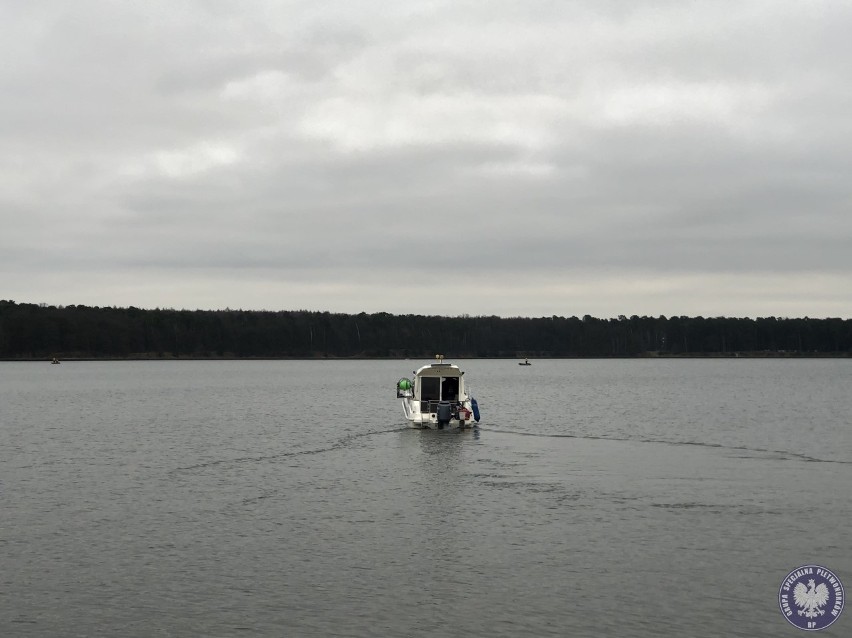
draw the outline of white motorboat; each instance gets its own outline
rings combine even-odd
[[[476,399],[472,397],[464,378],[464,372],[455,364],[445,363],[443,355],[436,355],[437,361],[422,367],[415,371],[413,380],[402,378],[397,382],[397,398],[401,398],[404,416],[414,428],[425,429],[464,428],[476,427],[480,419],[480,413]]]

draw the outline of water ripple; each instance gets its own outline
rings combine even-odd
[[[328,446],[317,448],[276,453],[269,455],[260,455],[239,457],[224,459],[218,459],[192,465],[176,468],[170,471],[169,475],[189,472],[221,466],[235,465],[245,463],[258,463],[294,457],[322,454],[342,449],[359,439],[385,434],[404,431],[410,429],[404,427],[384,430],[380,430],[346,435]]]
[[[781,450],[696,441],[678,441],[648,438],[587,435],[579,434],[564,434],[542,433],[499,429],[479,428],[484,432],[489,432],[517,436],[543,438],[561,438],[642,443],[675,446],[687,446],[751,452],[763,455],[777,455],[773,457],[761,457],[771,460],[797,460],[807,462],[852,465],[852,461],[840,459],[825,459],[786,450]]]

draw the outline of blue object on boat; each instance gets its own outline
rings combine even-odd
[[[477,400],[475,398],[471,398],[471,406],[475,422],[480,422],[480,412],[478,406]]]

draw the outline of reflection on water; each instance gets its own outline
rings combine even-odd
[[[459,430],[410,430],[415,434],[422,452],[427,455],[440,455],[441,459],[454,458],[458,458],[465,440],[472,438],[473,430]]]

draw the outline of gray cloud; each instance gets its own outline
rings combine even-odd
[[[584,2],[252,3],[249,7],[230,2],[68,3],[46,1],[6,3],[0,10],[0,36],[8,53],[0,64],[0,298],[49,303],[188,307],[309,308],[333,310],[522,315],[579,314],[656,314],[852,316],[848,286],[852,268],[848,138],[850,133],[852,9],[834,2]]]

